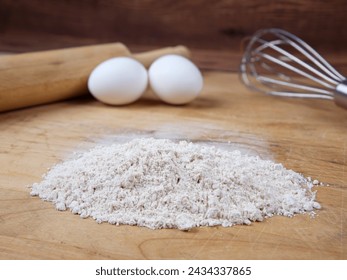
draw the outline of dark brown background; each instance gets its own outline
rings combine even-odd
[[[240,51],[242,40],[260,28],[273,27],[283,28],[301,37],[325,55],[342,53],[347,49],[347,0],[297,0],[277,1],[249,0],[245,1],[207,0],[174,1],[170,0],[103,0],[85,0],[81,1],[57,0],[46,1],[32,0],[0,0],[0,51],[7,52],[20,52],[119,41],[124,43],[134,51],[138,51],[170,45],[183,44],[194,50],[194,54],[200,65],[208,68],[229,69],[233,67]],[[340,59],[335,59],[336,63],[341,63]]]

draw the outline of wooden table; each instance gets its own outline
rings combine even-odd
[[[105,106],[89,97],[0,114],[0,259],[347,259],[346,215],[347,203],[347,111],[337,107],[330,101],[286,99],[272,97],[250,92],[244,88],[235,74],[224,72],[205,72],[205,86],[201,97],[188,106],[168,106],[152,97],[147,97],[129,106],[117,107]],[[108,224],[97,224],[93,219],[83,219],[69,212],[57,212],[52,204],[29,195],[31,184],[39,181],[48,168],[70,156],[74,151],[87,149],[98,143],[110,142],[121,135],[131,137],[146,135],[157,137],[216,142],[281,163],[287,168],[292,169],[330,185],[316,188],[318,201],[323,205],[315,219],[305,215],[299,215],[293,218],[275,217],[247,226],[196,228],[188,232],[170,229],[154,230],[132,226],[116,226]]]

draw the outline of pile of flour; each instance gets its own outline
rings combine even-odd
[[[265,218],[275,215],[292,216],[297,213],[312,212],[321,207],[315,200],[315,192],[311,191],[313,183],[301,175],[285,168],[280,164],[253,156],[246,156],[237,151],[225,151],[212,146],[195,144],[184,141],[178,143],[162,139],[145,138],[133,140],[127,143],[96,147],[69,160],[55,166],[43,177],[43,181],[32,186],[31,195],[53,202],[58,210],[68,209],[84,218],[92,217],[98,222],[108,222],[112,224],[120,224],[144,226],[152,229],[167,228],[176,228],[184,230],[199,226],[212,226],[221,225],[226,227],[238,224],[249,224],[253,221],[261,221]]]

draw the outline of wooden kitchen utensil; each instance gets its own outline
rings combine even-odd
[[[146,68],[157,58],[166,54],[178,54],[189,58],[189,50],[183,46],[169,47],[142,53],[135,54],[131,54],[127,47],[121,43],[105,44],[45,51],[2,56],[0,59],[0,112],[36,105],[49,103],[83,95],[88,93],[87,84],[88,77],[92,70],[101,62],[112,57],[123,56],[132,57],[143,63]]]

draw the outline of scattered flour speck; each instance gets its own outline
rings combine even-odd
[[[209,146],[182,141],[178,143],[163,139],[144,138],[136,139],[126,143],[103,146],[98,146],[71,159],[56,165],[44,176],[42,182],[33,184],[31,195],[53,202],[58,210],[68,210],[84,218],[91,217],[100,223],[105,222],[118,225],[122,224],[144,226],[152,229],[167,228],[177,228],[185,231],[197,226],[222,226],[227,227],[238,224],[246,224],[276,215],[281,215],[291,217],[296,214],[308,212],[311,214],[321,206],[315,199],[315,193],[311,189],[317,183],[293,171],[285,169],[282,165],[254,156],[243,155],[238,151],[228,151]]]

